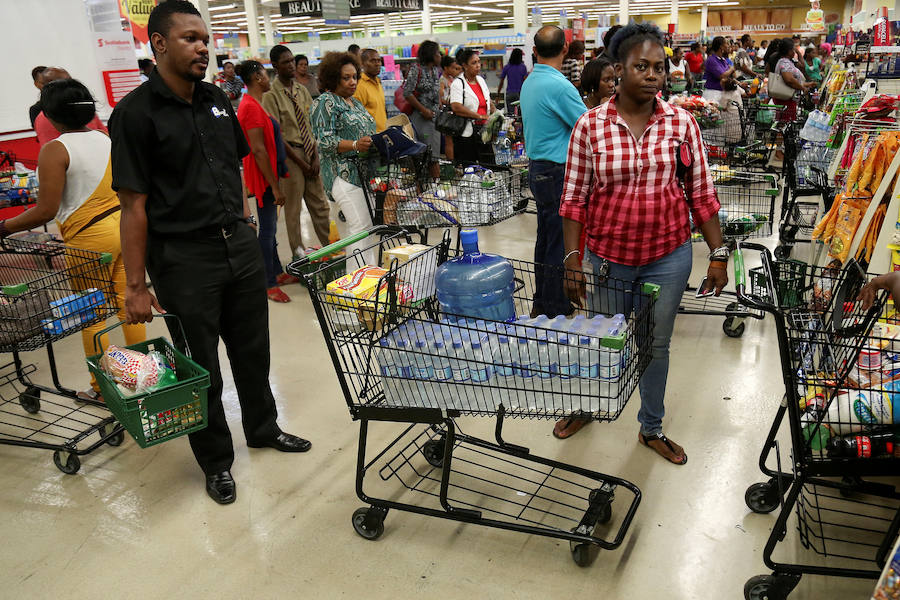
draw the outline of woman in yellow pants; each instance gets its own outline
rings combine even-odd
[[[112,276],[120,319],[125,320],[124,299],[126,284],[119,229],[120,213],[119,199],[111,187],[110,138],[104,133],[87,129],[86,125],[93,119],[95,112],[94,101],[86,87],[75,79],[51,82],[42,89],[41,102],[45,115],[60,132],[60,136],[42,147],[38,158],[39,194],[36,206],[14,218],[0,222],[0,238],[46,224],[55,218],[64,242],[69,246],[112,255]],[[86,356],[96,354],[93,336],[105,326],[102,322],[82,330],[83,343]],[[138,343],[145,339],[145,328],[143,324],[123,326],[126,344]],[[101,400],[97,383],[92,377],[92,389],[78,394],[81,399]],[[103,339],[101,343],[104,347],[109,340]]]

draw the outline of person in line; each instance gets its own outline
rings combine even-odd
[[[384,131],[387,127],[386,102],[385,95],[380,76],[382,65],[382,60],[377,50],[367,48],[361,52],[363,71],[356,90],[354,97],[359,100],[376,122],[376,132]]]
[[[453,81],[462,73],[462,68],[453,56],[444,56],[441,61],[442,75],[440,82],[440,97],[442,106],[450,108],[450,88]],[[448,161],[455,161],[455,156],[452,136],[443,135],[444,145],[444,154]]]
[[[155,66],[152,60],[148,58],[143,58],[138,60],[138,64],[140,73],[140,78],[141,84],[149,80],[149,75],[155,67]]]
[[[502,93],[504,81],[506,81],[507,90],[505,100],[506,114],[513,114],[513,103],[518,101],[522,85],[528,74],[528,70],[524,62],[524,52],[518,48],[514,48],[511,53],[508,64],[504,66],[501,72],[500,79],[497,90],[498,95]]]
[[[703,78],[705,62],[704,53],[699,42],[693,42],[690,46],[690,51],[685,56],[685,60],[687,61],[692,80],[697,81]]]
[[[469,120],[461,134],[453,139],[454,151],[457,162],[472,163],[482,162],[493,163],[493,152],[491,146],[481,140],[481,130],[488,116],[493,112],[494,108],[486,82],[480,74],[481,64],[478,52],[470,48],[461,48],[456,55],[457,62],[462,68],[462,75],[456,78],[450,86],[450,106],[453,113]]]
[[[242,159],[245,184],[251,195],[256,198],[259,221],[258,238],[266,272],[266,287],[269,300],[281,303],[289,302],[290,298],[279,286],[297,282],[297,278],[284,273],[278,254],[276,242],[278,207],[286,204],[286,195],[279,185],[279,179],[287,175],[286,154],[281,136],[281,126],[262,105],[264,94],[270,90],[269,76],[262,64],[249,59],[237,67],[240,76],[247,86],[247,93],[237,112],[237,117],[250,149],[250,153]]]
[[[757,76],[753,69],[753,60],[750,54],[753,47],[753,42],[750,34],[744,34],[740,39],[740,43],[735,54],[734,65],[736,70],[736,74],[739,78],[748,79],[753,79]]]
[[[704,73],[705,87],[703,94],[703,98],[713,102],[719,103],[723,90],[723,82],[731,79],[735,72],[735,68],[729,62],[725,57],[728,47],[727,41],[721,36],[717,36],[713,40],[710,50],[710,54],[705,62],[705,69]]]
[[[796,91],[791,99],[784,99],[772,98],[773,102],[784,107],[780,112],[778,119],[783,122],[796,121],[798,108],[797,94],[809,89],[817,87],[818,83],[806,81],[805,74],[796,66],[796,49],[792,38],[783,38],[777,52],[773,53],[769,64],[773,64],[772,73],[781,77],[785,84]]]
[[[360,52],[361,50],[358,44],[353,43],[348,46],[347,52],[352,55],[359,61],[360,57]]]
[[[803,57],[804,72],[807,80],[819,84],[822,80],[822,72],[821,68],[822,60],[819,58],[817,50],[814,46],[809,46],[806,50]]]
[[[233,108],[236,112],[239,106],[245,83],[236,73],[234,61],[230,60],[223,61],[223,70],[216,80],[216,84],[225,92],[231,102]]]
[[[359,153],[367,153],[372,145],[372,136],[375,132],[375,121],[358,100],[354,98],[361,67],[351,53],[330,52],[325,54],[319,66],[319,79],[325,91],[315,102],[312,111],[312,130],[319,143],[322,176],[329,198],[333,204],[332,212],[337,215],[335,220],[341,239],[370,228],[373,224],[371,212],[363,190],[356,161]],[[358,250],[362,253],[365,264],[376,265],[374,254],[365,240],[346,247],[347,256]]]
[[[805,50],[805,48],[802,42],[802,37],[798,34],[794,34],[790,39],[794,45],[795,53],[795,63],[798,63],[798,68],[800,67],[799,63],[802,62]]]
[[[284,45],[276,45],[270,51],[270,59],[277,76],[271,84],[271,89],[262,95],[262,106],[279,123],[287,157],[287,176],[280,180],[280,187],[285,196],[284,215],[289,242],[293,257],[305,253],[306,249],[302,235],[301,218],[302,206],[305,202],[318,242],[322,246],[329,244],[330,218],[330,208],[321,176],[317,145],[309,120],[312,99],[307,89],[294,78],[295,62],[292,52]],[[285,274],[279,278],[279,286],[300,282],[295,276]]]
[[[687,84],[687,88],[693,87],[693,77],[688,62],[684,57],[684,53],[681,47],[674,48],[672,58],[668,60],[668,75],[670,82],[674,80],[685,80]]]
[[[575,87],[566,84],[567,80],[560,70],[568,50],[564,32],[558,26],[548,25],[537,30],[534,40],[537,62],[531,74],[524,84],[520,98],[526,151],[529,158],[528,184],[535,200],[537,212],[537,226],[534,250],[534,262],[541,266],[536,267],[532,316],[545,315],[552,317],[571,314],[574,310],[564,290],[562,269],[564,254],[562,220],[559,213],[566,159],[566,149],[575,123],[587,109]]]
[[[577,89],[581,90],[581,73],[583,66],[583,61],[585,46],[583,41],[578,40],[574,40],[569,45],[567,54],[560,69],[563,74]]]
[[[37,137],[38,142],[41,146],[57,138],[60,134],[58,130],[41,111],[35,119],[33,127]],[[49,67],[43,71],[41,76],[43,85],[62,79],[71,79],[70,74],[65,69],[54,67]],[[107,127],[103,124],[98,115],[94,114],[93,118],[87,123],[87,128],[105,133],[108,133]]]
[[[189,435],[190,446],[205,476],[207,494],[220,505],[236,501],[236,485],[230,470],[234,460],[234,450],[222,400],[223,383],[219,360],[219,340],[224,341],[240,406],[246,443],[251,448],[272,448],[284,452],[306,452],[311,442],[282,431],[277,423],[277,406],[269,383],[270,361],[268,305],[265,290],[265,269],[241,177],[239,161],[250,152],[228,97],[216,86],[203,81],[209,60],[209,32],[195,5],[185,0],[168,0],[152,9],[147,28],[157,67],[147,81],[118,102],[111,116],[112,188],[118,191],[122,206],[121,231],[127,285],[125,297],[127,323],[151,322],[154,310],[178,315],[183,330],[166,320],[175,345],[190,348],[194,360],[210,373],[207,427]],[[147,289],[145,273],[149,273],[156,296]]]
[[[47,66],[37,66],[32,69],[31,74],[35,88],[40,92],[44,86],[43,73],[47,70]],[[39,98],[29,109],[29,117],[32,128],[34,128],[36,118],[41,113],[41,104]]]
[[[440,82],[441,72],[440,67],[442,56],[439,45],[431,40],[426,40],[418,47],[417,62],[411,66],[403,85],[403,93],[406,100],[413,108],[410,120],[416,132],[418,140],[431,148],[431,176],[436,179],[439,175],[440,137],[435,127],[435,117],[440,105]]]
[[[294,57],[295,63],[295,79],[305,87],[314,101],[321,93],[321,91],[316,76],[310,72],[308,57],[302,54],[299,54]]]
[[[86,87],[77,80],[66,78],[52,82],[42,87],[41,102],[43,112],[59,133],[58,137],[41,148],[38,160],[38,172],[41,184],[36,205],[17,216],[0,222],[0,240],[12,233],[34,229],[55,219],[64,242],[67,246],[100,253],[109,253],[112,257],[110,272],[115,296],[111,301],[121,320],[127,320],[124,304],[126,282],[119,228],[121,214],[119,199],[111,187],[110,138],[104,133],[86,127],[95,115],[95,101]],[[94,336],[105,327],[105,321],[101,321],[82,330],[83,347],[86,357],[96,355],[109,344],[108,336],[102,336],[96,348]],[[142,323],[123,326],[126,345],[136,344],[145,340],[145,328]],[[77,394],[79,399],[103,403],[98,382],[91,375],[91,389]]]
[[[677,312],[692,268],[691,217],[711,250],[706,286],[718,295],[727,283],[728,247],[724,245],[718,217],[719,206],[699,127],[689,112],[666,103],[657,96],[665,81],[665,58],[661,31],[653,24],[632,24],[622,29],[612,41],[620,81],[615,97],[577,119],[568,150],[565,184],[560,212],[564,222],[568,296],[575,304],[582,304],[586,293],[579,239],[582,229],[587,228],[587,257],[593,268],[593,279],[608,277],[634,283],[653,282],[661,287],[654,308],[652,358],[639,383],[641,400],[639,442],[678,466],[688,462],[683,448],[663,434],[664,401],[669,360],[669,345]],[[629,314],[634,310],[625,294],[607,295],[595,287],[586,299],[591,312]],[[692,161],[681,180],[677,174],[680,154],[692,153]],[[602,152],[603,148],[615,148],[616,152]]]
[[[623,26],[619,25],[615,25],[608,29],[604,34],[602,39],[604,46],[602,56],[614,64],[615,60],[609,50],[611,41],[614,36]]]
[[[616,85],[615,65],[604,57],[589,60],[582,73],[582,87],[585,93],[585,104],[589,110],[605,102],[615,93]]]
[[[756,54],[756,62],[760,64],[765,64],[765,59],[769,44],[768,40],[762,40]]]

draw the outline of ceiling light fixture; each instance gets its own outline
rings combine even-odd
[[[433,7],[456,9],[464,11],[487,13],[505,14],[509,11],[499,9],[483,7],[472,7],[460,5],[449,5],[445,4],[431,3],[432,8]]]

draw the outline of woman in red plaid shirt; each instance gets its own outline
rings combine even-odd
[[[585,295],[585,283],[578,241],[583,227],[587,232],[587,257],[593,266],[595,276],[658,284],[661,292],[655,304],[652,359],[640,382],[639,441],[677,465],[688,461],[683,448],[663,435],[664,400],[669,360],[669,344],[677,311],[692,267],[691,222],[698,225],[711,251],[706,288],[719,294],[727,282],[728,247],[724,246],[718,216],[719,204],[709,170],[698,125],[688,112],[665,103],[657,94],[665,83],[666,61],[661,31],[650,24],[636,24],[620,29],[610,44],[620,82],[617,93],[610,101],[585,113],[577,122],[571,135],[560,214],[563,218],[566,268],[570,271],[566,287],[570,299],[580,306]],[[630,313],[632,309],[599,292],[586,297],[591,310],[607,314]]]

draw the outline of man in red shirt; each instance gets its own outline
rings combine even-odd
[[[690,72],[695,80],[701,79],[704,71],[704,57],[699,42],[693,42],[690,47],[690,51],[684,57],[688,64]]]
[[[49,121],[42,111],[40,112],[35,119],[33,127],[37,135],[38,142],[41,146],[59,137],[60,133]],[[45,70],[42,75],[43,85],[59,79],[71,79],[70,75],[66,70],[61,68],[52,67]],[[88,129],[96,130],[108,133],[107,129],[95,113],[93,120],[86,125]]]

